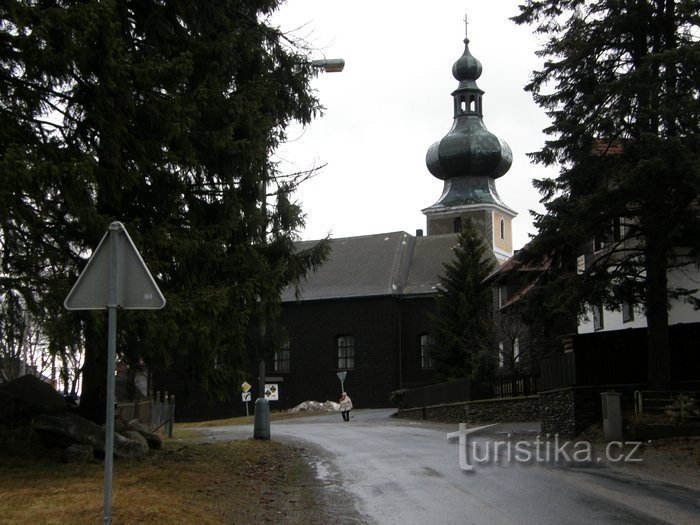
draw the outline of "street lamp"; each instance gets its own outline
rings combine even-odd
[[[344,68],[345,64],[344,59],[318,59],[311,61],[311,65],[315,68],[319,69],[327,73],[342,72]]]
[[[270,439],[270,415],[268,402],[265,396],[265,381],[266,375],[265,364],[265,360],[261,359],[259,365],[259,385],[260,393],[258,398],[255,403],[254,428],[254,439]],[[311,66],[322,72],[331,73],[343,71],[345,64],[344,59],[317,59],[310,62]],[[262,299],[258,296],[257,301],[261,317],[260,320],[260,340],[264,341],[266,333],[266,329],[264,305]],[[263,181],[262,188],[261,201],[264,212],[266,205],[266,193],[267,181]],[[265,226],[263,226],[261,239],[264,244],[266,232]]]

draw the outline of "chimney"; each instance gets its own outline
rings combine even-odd
[[[424,229],[417,229],[416,232],[416,237],[422,237],[424,233],[423,230]]]

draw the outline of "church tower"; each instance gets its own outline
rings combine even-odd
[[[483,120],[483,91],[475,84],[482,72],[482,65],[469,51],[469,38],[464,38],[464,54],[453,64],[452,73],[460,85],[451,94],[454,100],[454,114],[452,127],[445,137],[431,146],[426,154],[426,164],[432,175],[444,181],[443,192],[437,202],[423,211],[427,219],[427,234],[432,235],[460,232],[463,219],[470,218],[482,233],[500,264],[513,255],[512,236],[512,220],[517,214],[502,202],[496,191],[495,180],[508,172],[512,162],[512,153],[509,146],[485,127]]]

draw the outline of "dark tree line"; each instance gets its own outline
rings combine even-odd
[[[182,362],[210,393],[221,392],[249,362],[266,356],[270,345],[260,344],[257,329],[262,315],[274,320],[280,289],[323,261],[326,245],[295,255],[292,244],[305,216],[292,196],[300,178],[280,176],[269,156],[285,138],[285,127],[294,120],[307,125],[321,108],[308,84],[314,73],[306,49],[269,25],[266,18],[281,4],[278,0],[157,1],[147,0],[49,0],[36,2],[6,1],[0,9],[0,289],[18,295],[35,319],[40,319],[53,353],[77,345],[86,348],[81,408],[96,420],[104,416],[106,321],[102,312],[66,313],[62,302],[108,226],[114,219],[124,223],[168,301],[164,311],[120,313],[118,349],[126,361],[162,367]]]
[[[538,294],[533,294],[533,308],[581,312],[586,303],[619,309],[624,303],[638,305],[646,315],[648,326],[649,385],[660,388],[670,382],[668,311],[670,299],[693,301],[692,288],[670,284],[667,273],[677,267],[696,269],[700,244],[700,11],[695,0],[526,0],[514,20],[518,24],[530,24],[545,40],[539,54],[545,61],[526,87],[551,118],[551,126],[544,131],[551,137],[532,158],[543,165],[561,167],[558,178],[535,181],[547,212],[535,217],[538,234],[531,247],[538,260],[550,269],[541,276]],[[577,261],[579,254],[593,255]]]

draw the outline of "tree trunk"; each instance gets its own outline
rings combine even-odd
[[[107,341],[106,324],[100,320],[99,316],[106,317],[103,312],[90,313],[84,324],[85,336],[85,357],[82,372],[82,387],[79,411],[82,416],[98,424],[104,424],[106,415],[106,375],[107,365],[106,361],[107,351]]]
[[[666,262],[667,254],[664,242],[649,237],[645,240],[647,245],[645,249],[646,259],[647,287],[646,310],[647,326],[648,366],[648,388],[656,390],[670,389],[671,377],[669,325],[667,302],[667,285]]]

